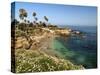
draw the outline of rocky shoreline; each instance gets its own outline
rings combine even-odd
[[[54,40],[55,37],[60,37],[61,36],[67,37],[71,35],[71,31],[68,30],[68,29],[55,29],[55,30],[51,30],[49,28],[41,28],[41,29],[39,29],[41,32],[39,34],[36,34],[34,35],[34,34],[30,36],[20,36],[20,37],[16,37],[16,41],[15,41],[15,58],[16,58],[16,64],[17,64],[17,62],[19,62],[20,61],[21,63],[18,63],[18,66],[16,66],[16,71],[18,74],[19,72],[24,72],[19,69],[19,66],[22,68],[23,66],[20,66],[20,65],[22,65],[22,64],[26,64],[26,63],[23,63],[23,61],[27,62],[27,61],[30,61],[29,64],[30,65],[31,62],[33,65],[31,65],[31,67],[30,67],[31,71],[35,71],[36,72],[35,69],[36,67],[33,69],[31,67],[37,64],[35,64],[36,61],[35,61],[36,58],[39,62],[40,60],[42,61],[43,60],[46,58],[46,60],[43,63],[44,63],[49,60],[48,59],[50,59],[50,62],[47,63],[51,65],[48,66],[48,70],[45,70],[45,71],[56,71],[56,70],[74,70],[74,69],[84,69],[84,67],[82,65],[75,65],[68,60],[66,60],[64,59],[59,56],[59,53],[56,52],[56,51],[52,50],[52,48],[51,48],[51,43],[52,43],[52,41]],[[32,54],[31,55],[34,56],[34,52],[35,52],[40,55],[36,55],[36,57],[35,58],[30,56],[30,51]],[[55,64],[55,66],[53,65],[53,67],[55,67],[56,68],[56,70],[54,68],[51,68],[49,69],[50,66],[52,66],[52,64]],[[40,68],[37,69],[37,72],[41,71],[42,72],[44,71],[41,69],[41,70],[39,70]],[[57,65],[56,64],[57,64],[63,68],[57,68]],[[43,56],[43,59],[40,59],[40,56],[42,57]],[[30,61],[30,57],[31,57],[31,60],[34,60],[33,62],[32,61]],[[39,63],[38,66],[42,63]],[[63,65],[60,64],[60,63],[63,63]],[[53,63],[50,63],[52,61]],[[28,71],[25,71],[25,72],[28,72]],[[24,56],[22,56],[23,54]],[[47,65],[46,63],[45,65]],[[63,66],[65,64],[65,66]],[[40,65],[43,66],[43,65]],[[13,44],[13,43],[12,43]],[[13,46],[13,45],[12,45]],[[23,53],[22,53],[23,52]],[[20,58],[21,57],[21,58]],[[20,59],[19,59],[20,58]],[[39,58],[39,59],[38,59]],[[69,66],[68,66],[69,65]],[[27,68],[27,67],[26,67]],[[45,68],[44,68],[45,69]],[[52,70],[51,70],[52,69]]]
[[[34,36],[34,35],[33,36],[30,36],[26,38],[26,37],[23,37],[23,36],[19,37],[17,37],[15,42],[15,47],[17,49],[17,48],[24,48],[24,47],[27,48],[29,46],[30,43],[28,42],[27,38],[30,38],[31,39],[32,44],[31,47],[30,47],[31,49],[33,48],[33,49],[36,48],[36,45],[38,47],[39,44],[41,43],[42,40],[46,41],[46,39],[50,39],[50,38],[57,37],[57,36],[64,36],[64,37],[67,37],[73,34],[75,35],[79,35],[82,34],[79,31],[72,31],[71,29],[56,29],[56,30],[51,30],[49,28],[42,28],[42,30],[41,31],[42,31],[42,35],[38,35],[38,34]],[[40,32],[41,33],[41,32]]]

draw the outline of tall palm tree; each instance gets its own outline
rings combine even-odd
[[[44,15],[44,19],[48,22],[48,18],[45,16]]]
[[[22,8],[20,9],[19,10],[19,17],[22,21],[22,22],[26,23],[21,25],[23,25],[24,31],[26,31],[27,33],[28,29],[28,25],[26,25],[27,20],[26,19],[28,15],[26,10]]]
[[[36,12],[33,12],[33,16],[35,17],[36,16]]]
[[[48,19],[45,15],[44,18],[47,22],[48,25]],[[45,22],[45,24],[44,27],[46,24]]]
[[[34,13],[32,14],[35,20],[37,20],[36,16],[36,12],[32,12]]]
[[[36,24],[36,28],[38,25],[37,20],[39,19],[35,16],[37,15],[36,12],[33,12],[34,21],[33,22],[34,24],[32,25]]]
[[[27,16],[27,13],[25,9],[19,9],[19,17],[23,22],[24,20]]]

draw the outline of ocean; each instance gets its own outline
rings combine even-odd
[[[56,37],[53,41],[52,45],[54,50],[60,53],[61,57],[65,59],[69,60],[74,64],[78,65],[82,65],[87,69],[93,68],[97,68],[97,27],[95,26],[67,26],[67,28],[71,28],[73,30],[77,30],[83,32],[81,33],[85,33],[83,35],[79,36],[80,35],[65,37]]]

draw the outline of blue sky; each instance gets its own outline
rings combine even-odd
[[[59,25],[89,25],[94,26],[92,25],[97,25],[97,7],[83,6],[66,5],[52,4],[44,4],[34,3],[16,2],[15,15],[16,15],[15,18],[19,20],[20,20],[19,17],[19,9],[22,8],[26,10],[28,14],[28,15],[27,19],[31,21],[35,20],[34,19],[32,15],[33,12],[36,12],[37,14],[38,19],[42,21],[45,21],[43,17],[43,16],[47,16],[49,19],[49,23]]]

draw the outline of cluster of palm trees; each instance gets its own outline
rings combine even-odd
[[[27,11],[25,9],[21,8],[20,10],[19,8],[19,17],[21,21],[27,23],[25,22],[30,23],[30,22],[31,21],[27,20],[26,19],[28,15]],[[37,22],[38,20],[39,19],[35,16],[37,15],[36,12],[33,12],[32,17],[33,15],[34,19],[33,23],[36,24],[38,24]],[[45,21],[48,22],[48,20],[47,16],[44,16]],[[45,23],[44,22],[40,21],[39,21],[39,24]]]
[[[49,20],[47,16],[43,16],[43,19],[46,21],[39,21],[37,17],[37,13],[35,12],[32,13],[33,18],[33,22],[32,22],[27,19],[28,15],[27,11],[25,9],[21,8],[20,10],[19,8],[19,15],[20,21],[19,21],[16,19],[13,20],[11,24],[12,26],[12,30],[15,30],[15,27],[18,31],[19,30],[23,31],[27,33],[30,32],[30,31],[35,29],[36,27],[37,29],[41,27],[46,27],[54,29],[58,27],[55,25],[51,25],[53,24],[48,23]]]

